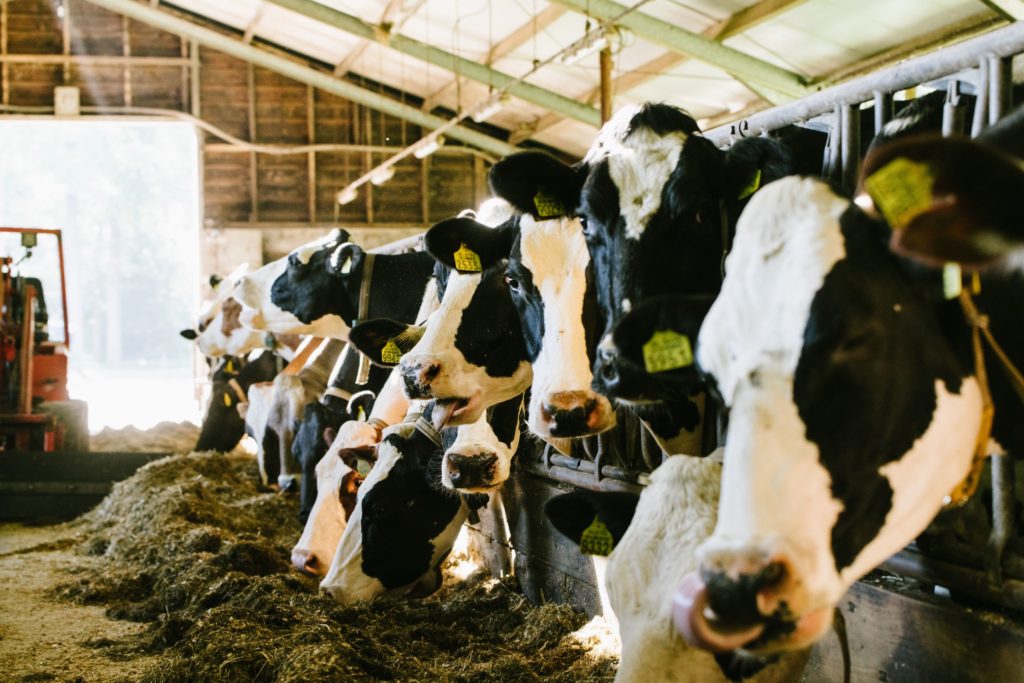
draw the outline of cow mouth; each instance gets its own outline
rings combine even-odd
[[[733,626],[723,623],[709,606],[706,586],[698,574],[690,573],[682,582],[673,597],[673,620],[676,628],[688,643],[714,653],[724,653],[736,650],[766,653],[797,649],[810,645],[826,631],[831,622],[832,609],[828,607],[814,609],[798,617],[791,614],[784,603],[770,615],[763,616],[757,623]]]
[[[450,398],[436,399],[435,404],[440,412],[435,415],[434,420],[435,427],[439,429],[445,426],[455,426],[473,422],[478,418],[482,401],[480,393],[478,392],[467,398],[454,397]]]

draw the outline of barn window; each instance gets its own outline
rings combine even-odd
[[[72,398],[88,401],[91,429],[132,424],[144,428],[162,420],[198,419],[193,390],[193,351],[177,332],[191,325],[198,292],[199,181],[196,133],[191,125],[174,122],[65,121],[25,119],[0,121],[0,147],[5,161],[0,166],[0,226],[62,229],[63,235],[70,330],[69,391]],[[45,265],[49,243],[41,239],[26,264]],[[16,239],[3,243],[3,255],[24,256],[24,249]],[[59,310],[59,287],[45,287],[46,302]]]

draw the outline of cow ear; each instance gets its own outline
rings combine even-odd
[[[198,335],[195,329],[188,328],[190,329],[184,329],[180,331],[180,335],[184,338],[191,341],[197,339]]]
[[[359,246],[347,241],[343,241],[342,243],[335,247],[328,258],[327,267],[328,272],[336,277],[344,278],[354,273],[364,256],[364,251]]]
[[[639,499],[638,495],[621,492],[604,492],[576,491],[551,498],[545,505],[544,512],[551,524],[560,532],[590,554],[608,554],[624,535],[632,519]],[[608,552],[592,552],[600,549],[603,544]],[[611,545],[604,545],[609,539]]]
[[[508,223],[493,229],[471,218],[463,216],[444,220],[430,228],[425,235],[425,246],[433,257],[446,266],[466,272],[485,270],[495,265],[510,254],[514,230]]]
[[[362,322],[353,327],[349,334],[349,343],[366,356],[375,364],[385,367],[393,367],[399,363],[402,355],[411,350],[423,335],[424,330],[423,326],[409,325],[382,318]]]
[[[729,148],[725,156],[723,174],[723,199],[727,201],[745,200],[762,186],[793,173],[794,165],[792,153],[785,144],[771,137],[742,138]]]
[[[571,167],[549,155],[538,152],[522,152],[506,157],[493,166],[489,174],[489,183],[493,194],[506,200],[521,212],[530,214],[536,219],[545,219],[574,214],[579,204],[580,195],[585,176],[581,169]]]
[[[322,435],[325,443],[329,448],[333,443],[337,435],[337,431],[332,427],[328,426],[323,429]]]
[[[361,446],[353,448],[343,448],[338,450],[338,457],[350,468],[365,476],[368,470],[367,465],[372,466],[376,459],[376,446]]]

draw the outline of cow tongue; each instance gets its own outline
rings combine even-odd
[[[443,428],[449,421],[454,413],[468,402],[464,399],[444,399],[435,401],[435,409],[432,415],[434,427],[439,430]]]
[[[708,620],[706,586],[697,573],[690,573],[684,579],[673,596],[673,620],[677,629],[690,645],[714,652],[728,652],[744,646],[759,636],[764,631],[764,624],[759,624],[734,630],[726,630]]]

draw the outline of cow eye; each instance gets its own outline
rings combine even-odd
[[[590,234],[589,226],[589,222],[587,218],[581,215],[579,218],[581,225],[583,231],[586,236]]]
[[[505,275],[505,281],[506,285],[513,291],[518,291],[522,288],[519,280],[510,275]]]

